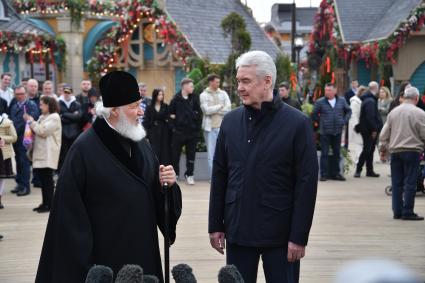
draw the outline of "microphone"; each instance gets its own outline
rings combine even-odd
[[[231,265],[226,265],[220,269],[218,276],[218,282],[221,283],[244,283],[244,281],[240,273],[236,267],[237,266]]]
[[[171,272],[174,280],[175,280],[175,283],[197,283],[197,281],[195,277],[192,272],[192,268],[186,264],[181,264],[174,266]]]
[[[118,273],[117,276],[115,283],[143,283],[143,270],[140,266],[136,265],[124,265]]]
[[[151,275],[144,275],[143,278],[143,283],[159,283],[159,279],[155,276]]]
[[[88,272],[85,282],[86,283],[112,283],[113,281],[113,273],[112,269],[106,266],[100,265],[93,265]]]

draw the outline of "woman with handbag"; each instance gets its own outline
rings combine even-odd
[[[0,209],[3,209],[4,207],[1,201],[1,198],[4,190],[5,182],[5,178],[10,178],[14,177],[12,166],[12,159],[15,155],[12,144],[17,141],[17,134],[14,126],[12,121],[8,119],[6,114],[0,115]]]
[[[50,211],[53,198],[54,189],[53,172],[57,169],[58,165],[61,143],[62,128],[60,116],[58,115],[59,109],[58,104],[55,98],[47,96],[42,96],[40,99],[40,105],[41,115],[38,121],[34,121],[34,118],[27,114],[24,115],[24,119],[29,123],[31,128],[34,133],[34,142],[31,154],[34,170],[36,170],[41,182],[42,194],[42,203],[32,210],[41,213]]]

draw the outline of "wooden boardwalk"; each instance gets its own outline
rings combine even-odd
[[[302,261],[301,272],[301,282],[313,283],[331,282],[340,266],[350,260],[376,257],[397,260],[416,272],[425,280],[425,221],[409,222],[393,220],[390,208],[391,199],[384,194],[384,188],[390,181],[388,177],[389,169],[387,165],[377,165],[377,170],[383,177],[376,179],[367,178],[355,179],[349,177],[346,183],[329,181],[320,184],[315,216],[306,258]],[[9,193],[14,182],[8,181],[3,203],[7,207],[0,211],[0,233],[5,237],[0,243],[0,283],[21,283],[34,282],[39,257],[48,215],[32,213],[32,208],[39,204],[41,198],[40,189],[33,189],[33,193],[29,196],[19,198]],[[207,232],[207,224],[209,183],[199,183],[192,188],[182,184],[184,207],[182,218],[178,226],[177,241],[171,250],[172,264],[187,263],[192,267],[199,283],[217,282],[216,277],[219,268],[225,264],[225,258],[210,248]],[[421,215],[425,215],[425,194],[416,197],[416,211]],[[260,267],[258,282],[265,282]]]

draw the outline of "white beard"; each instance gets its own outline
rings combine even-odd
[[[142,125],[139,122],[136,126],[128,120],[121,108],[119,109],[120,113],[120,117],[116,125],[115,126],[115,130],[124,137],[128,138],[136,142],[137,142],[143,139],[146,135],[146,133]]]

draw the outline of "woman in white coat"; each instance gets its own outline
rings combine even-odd
[[[367,87],[363,86],[360,86],[357,91],[357,92],[350,100],[350,105],[352,112],[349,122],[349,148],[350,154],[354,164],[357,164],[360,155],[362,151],[363,145],[363,141],[361,135],[354,130],[355,126],[359,123],[361,107],[362,101],[360,97],[367,91]]]
[[[50,211],[54,190],[53,172],[57,169],[59,158],[61,143],[62,129],[61,120],[59,114],[59,107],[55,97],[43,96],[40,99],[40,105],[41,115],[38,121],[34,121],[34,118],[26,114],[23,118],[30,122],[30,126],[35,135],[32,156],[33,167],[37,172],[40,179],[42,191],[42,203],[32,210],[40,213]]]

